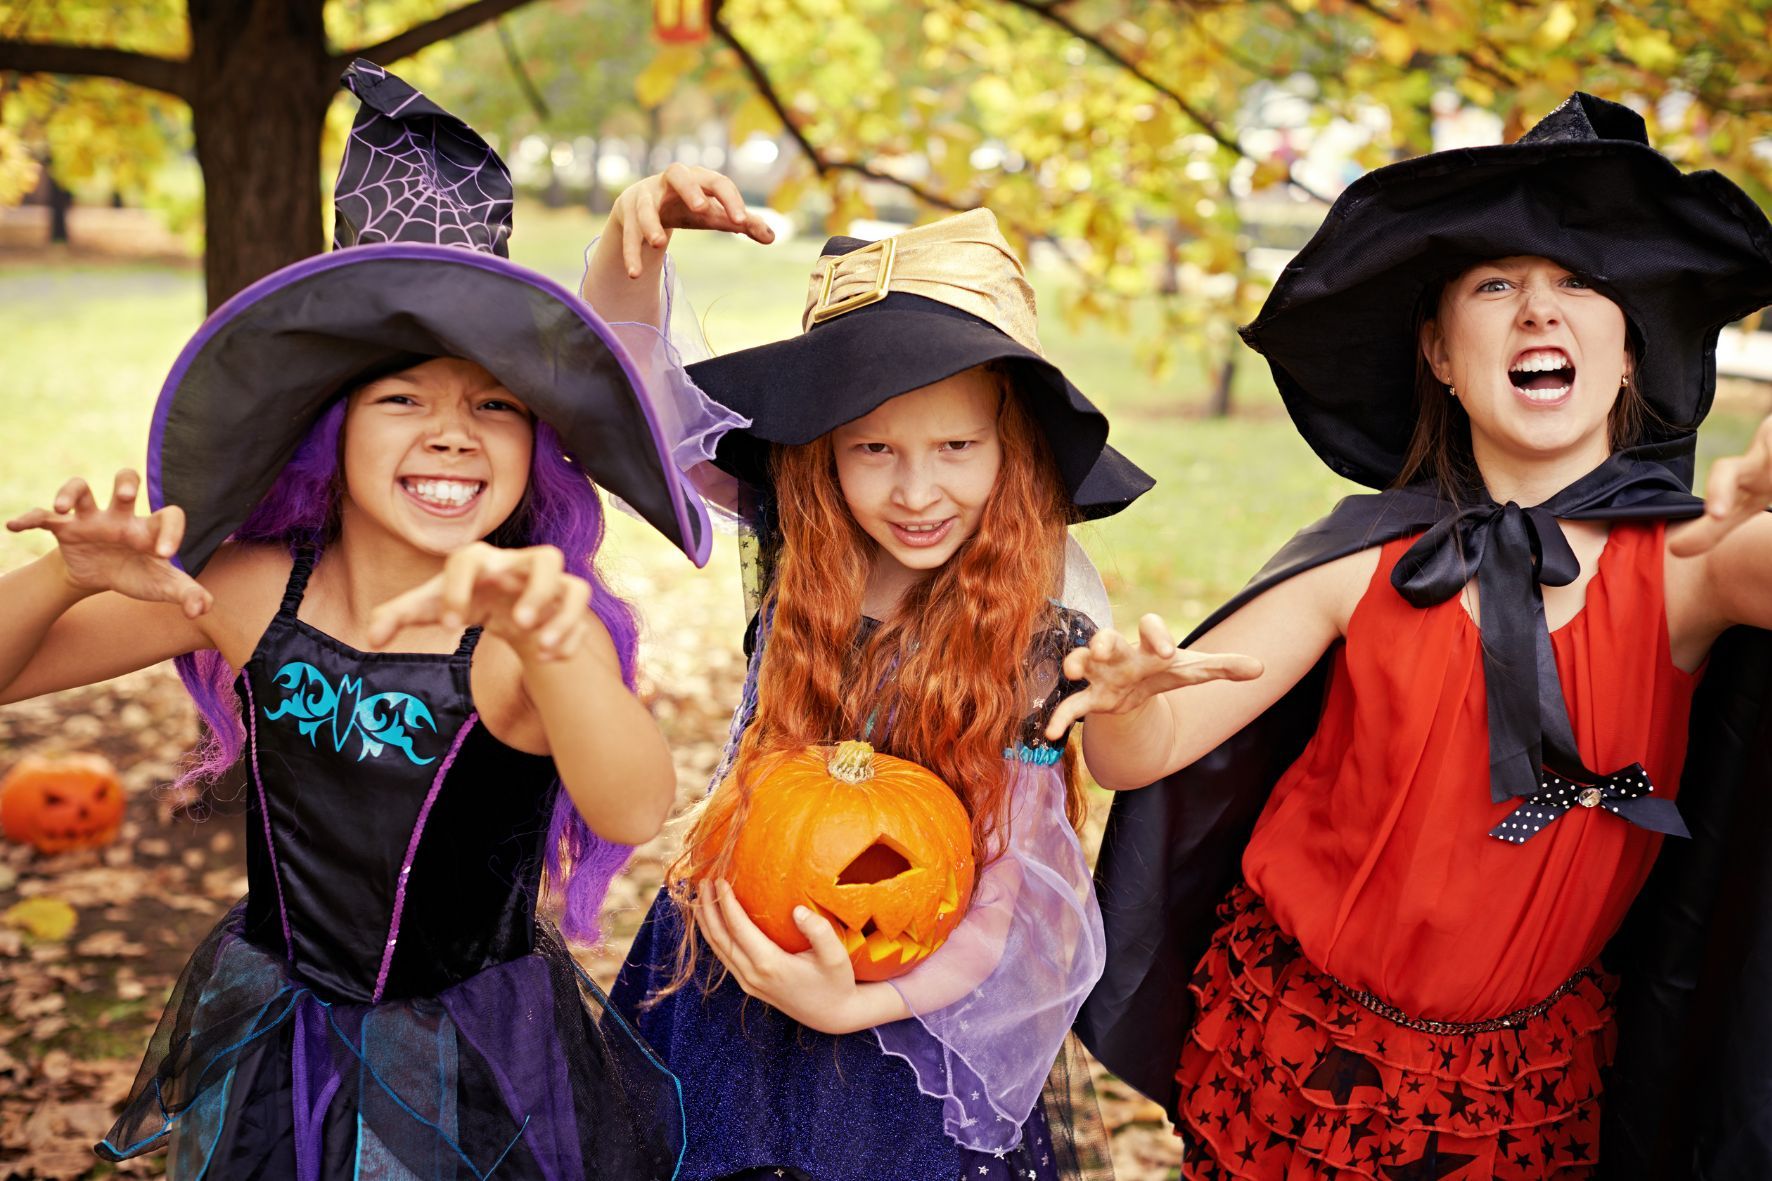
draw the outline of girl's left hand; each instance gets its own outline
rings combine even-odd
[[[695,905],[697,924],[703,937],[747,994],[765,1002],[801,1024],[833,1036],[858,1031],[910,1015],[896,991],[886,984],[857,983],[849,957],[829,922],[806,907],[795,908],[795,924],[811,943],[810,950],[796,954],[785,951],[758,928],[745,911],[727,882],[715,880],[703,884]]]
[[[1086,646],[1071,650],[1063,660],[1063,674],[1070,680],[1088,682],[1085,688],[1065,698],[1052,712],[1045,733],[1052,742],[1061,739],[1072,724],[1090,714],[1132,714],[1158,695],[1173,689],[1221,681],[1250,681],[1264,674],[1263,664],[1256,658],[1240,654],[1197,652],[1177,647],[1161,617],[1148,613],[1140,618],[1136,645],[1110,628],[1098,631]]]
[[[1772,417],[1768,417],[1758,428],[1744,455],[1715,461],[1711,468],[1705,490],[1705,512],[1702,518],[1683,527],[1667,541],[1670,552],[1679,557],[1689,557],[1710,551],[1733,530],[1772,506]]]
[[[371,615],[368,639],[375,648],[387,644],[402,628],[439,624],[453,629],[478,625],[511,645],[523,660],[564,660],[578,653],[595,619],[588,608],[591,590],[587,581],[564,571],[564,557],[557,547],[544,545],[508,550],[477,541],[448,555],[442,574],[378,606]]]

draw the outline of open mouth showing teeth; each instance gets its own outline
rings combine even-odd
[[[485,486],[483,482],[440,479],[420,479],[406,478],[401,481],[403,488],[418,500],[438,507],[453,508],[464,506],[473,500]]]
[[[1509,379],[1516,391],[1531,401],[1550,402],[1561,398],[1569,392],[1575,375],[1575,367],[1567,354],[1560,349],[1533,349],[1521,354],[1510,364]]]

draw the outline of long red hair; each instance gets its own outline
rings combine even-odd
[[[1009,813],[1010,766],[1004,752],[1018,740],[1031,701],[1027,655],[1040,631],[1054,625],[1052,601],[1061,589],[1066,531],[1074,511],[1046,442],[1005,373],[991,367],[1003,390],[997,421],[1002,464],[975,531],[946,564],[905,593],[895,614],[858,647],[857,630],[874,544],[854,519],[841,492],[830,435],[803,445],[774,447],[771,468],[781,543],[761,612],[769,624],[758,678],[756,715],[743,736],[729,781],[706,800],[666,878],[675,887],[728,875],[732,839],[744,818],[751,790],[780,756],[800,748],[868,735],[878,748],[930,768],[955,790],[970,815],[975,859],[982,867],[1003,851]],[[1068,819],[1080,827],[1086,806],[1074,753],[1063,759]]]

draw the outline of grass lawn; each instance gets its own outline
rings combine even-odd
[[[1328,473],[1292,429],[1257,357],[1249,353],[1239,377],[1240,415],[1226,421],[1201,417],[1202,370],[1185,367],[1158,382],[1136,363],[1132,341],[1102,330],[1077,334],[1052,315],[1042,329],[1047,352],[1115,419],[1113,442],[1160,481],[1131,511],[1081,531],[1124,615],[1157,610],[1179,628],[1189,626],[1236,588],[1298,527],[1322,513],[1353,486]],[[0,316],[6,327],[0,431],[11,447],[0,472],[0,512],[7,516],[49,498],[62,479],[77,474],[104,485],[118,466],[141,466],[149,418],[160,381],[202,316],[201,278],[193,267],[40,263],[0,268]],[[796,333],[806,280],[821,239],[805,236],[767,248],[722,236],[680,233],[674,248],[696,316],[712,346],[722,352]],[[518,214],[512,257],[575,288],[596,221],[581,211],[524,207]],[[1739,450],[1765,406],[1750,401],[1711,416],[1702,439],[1704,458]],[[621,525],[616,539],[640,566],[677,561],[647,530]],[[43,551],[47,537],[0,535],[0,569]],[[1044,271],[1034,277],[1048,307],[1069,275]]]

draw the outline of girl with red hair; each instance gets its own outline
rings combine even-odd
[[[1076,829],[1085,809],[1073,750],[1042,733],[1053,706],[1080,686],[1062,678],[1061,657],[1096,631],[1078,588],[1099,583],[1065,533],[1070,523],[1119,511],[1151,481],[1106,444],[1107,421],[1039,351],[1031,287],[988,210],[971,211],[876,243],[832,238],[813,274],[801,336],[688,366],[691,378],[752,424],[720,439],[713,463],[738,481],[741,516],[756,533],[758,612],[752,628],[750,673],[726,759],[733,786],[714,795],[638,936],[613,993],[684,1084],[689,1134],[685,1179],[790,1177],[830,1181],[1081,1177],[1091,1170],[1092,1099],[1074,1110],[1067,1071],[1052,1069],[1077,1008],[1101,971],[1101,925]],[[980,878],[965,919],[931,957],[890,982],[858,983],[841,940],[825,919],[802,907],[795,919],[811,950],[791,955],[758,930],[724,881],[755,777],[780,753],[856,738],[933,770],[966,805]],[[678,167],[625,193],[593,258],[584,293],[612,320],[657,318],[657,272],[672,225],[746,231],[741,198],[724,178]],[[1200,659],[1200,679],[1240,670],[1238,657]]]

